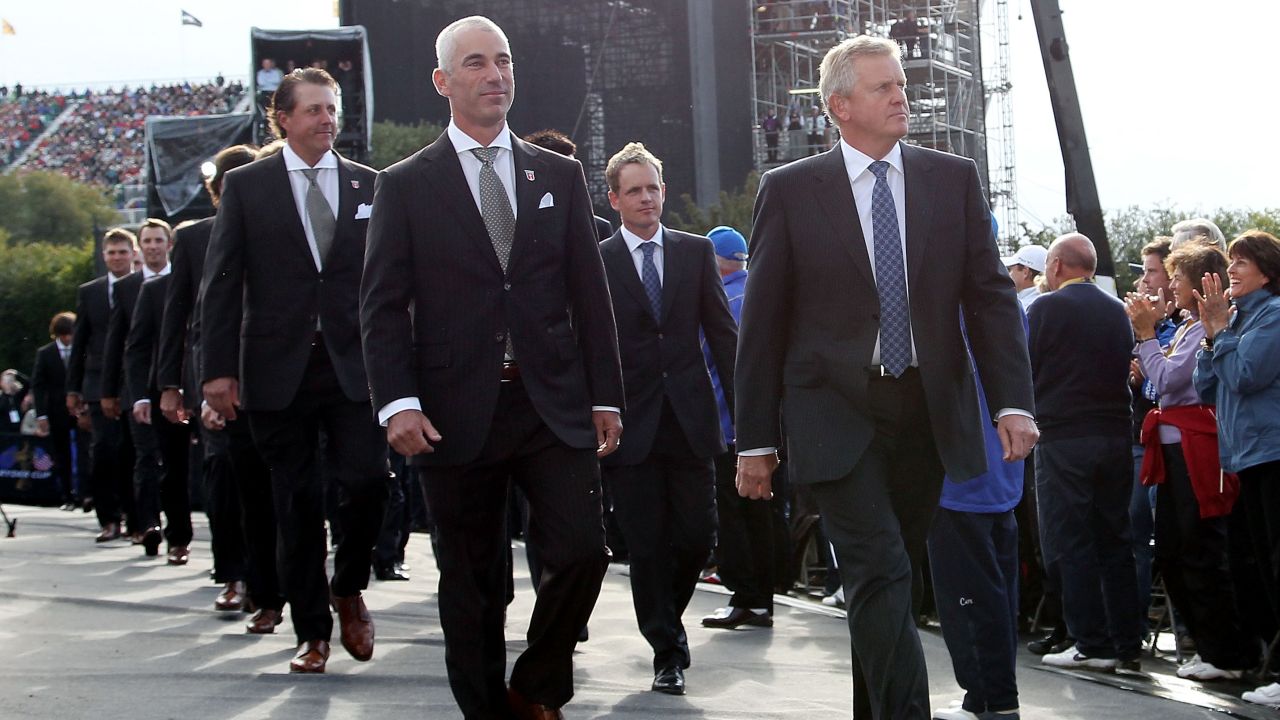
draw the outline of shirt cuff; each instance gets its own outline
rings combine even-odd
[[[415,397],[405,397],[389,403],[379,410],[378,415],[378,420],[380,425],[386,427],[391,417],[400,412],[407,410],[421,411],[421,405],[419,399]]]
[[[612,412],[620,414],[621,412],[620,408],[609,406],[594,406],[594,404],[591,408],[592,412],[603,411]]]
[[[748,457],[765,456],[773,454],[777,452],[777,447],[767,447],[765,448],[760,448],[744,450],[740,450],[737,454],[741,457]]]
[[[46,415],[42,415],[37,417],[37,421],[42,420],[48,420],[48,416]]]
[[[1034,420],[1034,416],[1030,413],[1024,410],[1016,408],[1003,408],[996,413],[995,420],[998,421],[1004,417],[1010,415],[1017,415],[1029,418]]]
[[[133,407],[136,408],[143,404],[150,405],[151,403],[150,399],[143,399],[136,401],[133,405]]]

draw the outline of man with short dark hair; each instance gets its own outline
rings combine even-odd
[[[684,671],[692,662],[682,617],[715,540],[715,457],[726,451],[716,399],[700,343],[700,330],[705,336],[731,412],[734,405],[732,387],[737,334],[709,238],[664,228],[661,219],[665,194],[661,162],[641,144],[632,142],[611,158],[606,170],[610,204],[619,214],[623,227],[601,245],[616,320],[626,396],[627,443],[601,463],[630,556],[630,582],[639,629],[654,651],[652,690],[669,694],[685,694]]]
[[[122,512],[128,516],[130,532],[138,531],[133,514],[132,468],[134,464],[132,442],[119,419],[105,415],[101,406],[104,354],[112,309],[116,306],[118,283],[130,274],[137,249],[137,236],[123,228],[113,228],[104,235],[101,250],[108,273],[80,286],[77,292],[76,320],[67,371],[66,406],[73,418],[88,413],[92,422],[92,465],[90,486],[101,531],[95,542],[107,542],[120,537]]]
[[[37,349],[32,375],[31,387],[37,419],[37,435],[50,438],[52,456],[62,483],[63,510],[73,509],[77,499],[74,492],[71,441],[73,418],[66,410],[66,370],[70,355],[76,317],[72,312],[60,312],[53,317],[50,324],[50,336],[53,341]]]
[[[171,467],[183,474],[182,492],[186,495],[186,455],[183,449],[180,460],[174,459],[180,439],[165,432],[164,442],[150,422],[151,398],[145,386],[130,385],[125,352],[127,341],[143,285],[170,274],[168,254],[172,246],[172,230],[167,222],[149,217],[140,227],[138,239],[143,259],[143,268],[121,281],[116,288],[117,301],[112,310],[104,351],[102,394],[102,411],[112,419],[124,415],[135,450],[132,488],[138,523],[134,530],[134,543],[143,545],[146,555],[156,555],[162,538],[159,522],[163,477]],[[188,501],[169,506],[175,513],[174,517],[167,516],[172,537],[169,548],[176,553],[169,558],[171,564],[185,564],[191,533]],[[185,518],[181,518],[182,508],[186,508]],[[180,462],[182,467],[174,467],[175,462]]]
[[[229,422],[246,413],[255,443],[270,468],[278,532],[277,557],[281,583],[290,606],[298,646],[289,671],[320,674],[326,670],[333,624],[329,600],[338,612],[342,645],[359,662],[373,658],[374,626],[361,594],[368,584],[372,550],[383,516],[388,471],[386,445],[371,410],[358,326],[358,293],[376,173],[333,152],[337,125],[336,82],[324,70],[305,68],[287,74],[272,98],[270,124],[286,143],[278,155],[227,172],[207,254],[202,285],[201,344],[203,391],[210,408]],[[345,494],[336,511],[344,531],[334,555],[333,582],[326,578],[323,481],[319,463],[320,432],[326,435],[326,459]]]
[[[1122,303],[1092,282],[1098,258],[1090,240],[1077,232],[1057,238],[1050,247],[1045,274],[1051,292],[1034,302],[1029,314],[1029,344],[1042,439],[1035,453],[1037,494],[1042,546],[1046,564],[1057,563],[1066,626],[1076,645],[1061,652],[1043,656],[1042,663],[1057,667],[1111,671],[1118,667],[1137,669],[1139,662],[1141,628],[1128,507],[1132,483],[1130,467],[1130,394],[1127,382],[1134,344],[1132,328]]]

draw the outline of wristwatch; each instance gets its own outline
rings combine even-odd
[[[1213,352],[1213,338],[1207,335],[1201,339],[1200,346],[1204,351],[1211,353]]]

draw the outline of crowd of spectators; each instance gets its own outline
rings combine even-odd
[[[98,92],[87,90],[83,93],[68,95],[62,102],[74,103],[69,116],[52,135],[43,139],[23,164],[25,169],[55,171],[80,181],[108,186],[135,181],[141,175],[144,155],[144,128],[146,118],[151,115],[186,116],[225,113],[232,110],[243,93],[243,86],[234,82],[228,85],[183,83],[172,85],[130,88]]]
[[[14,162],[22,152],[66,108],[67,98],[60,94],[52,94],[44,91],[23,93],[20,84],[11,91],[7,86],[0,88],[0,168]]]

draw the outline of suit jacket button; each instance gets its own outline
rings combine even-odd
[[[664,335],[661,333],[660,332],[657,336],[658,339],[660,340],[664,339]]]
[[[503,288],[506,291],[510,291],[511,287],[511,283],[504,283]]]
[[[495,340],[498,342],[503,342],[505,339],[505,335],[502,333],[497,333],[495,336]]]
[[[665,378],[663,379],[668,378],[668,372],[664,371],[663,373],[662,371],[662,377]]]

